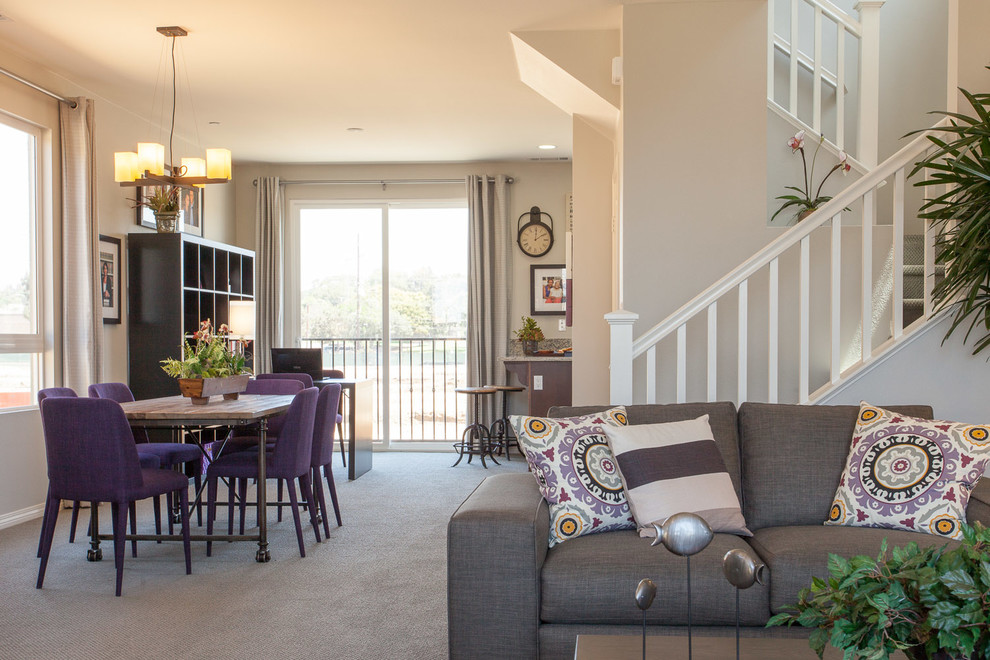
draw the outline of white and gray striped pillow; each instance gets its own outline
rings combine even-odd
[[[714,531],[750,536],[737,496],[708,422],[708,414],[696,419],[656,424],[604,427],[608,442],[616,459],[630,509],[643,538],[655,536],[651,523],[661,523],[677,512],[692,512],[704,518]]]

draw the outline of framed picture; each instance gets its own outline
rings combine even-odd
[[[99,235],[99,289],[101,297],[102,320],[104,324],[121,324],[120,288],[121,240],[110,236]]]
[[[180,216],[178,221],[182,232],[199,236],[203,236],[203,189],[197,188],[180,188],[179,192],[180,208]],[[157,228],[153,211],[145,206],[137,206],[136,211],[136,221],[138,225],[153,229]],[[146,193],[146,187],[136,187],[136,199],[143,199]]]
[[[565,315],[567,294],[565,284],[566,270],[564,265],[560,264],[552,265],[531,265],[531,315]]]

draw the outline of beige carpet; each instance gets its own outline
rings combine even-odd
[[[62,511],[43,590],[34,589],[39,563],[35,556],[41,519],[0,531],[0,659],[186,658],[246,658],[437,659],[447,657],[446,604],[446,524],[451,513],[486,475],[526,470],[521,456],[484,471],[477,460],[450,468],[455,458],[451,453],[375,453],[373,471],[350,483],[337,458],[335,471],[344,527],[331,527],[331,539],[317,545],[311,527],[304,528],[307,558],[299,557],[290,513],[280,524],[271,510],[269,529],[272,563],[254,562],[255,543],[214,543],[214,556],[207,558],[204,543],[193,542],[193,575],[184,575],[181,543],[140,542],[138,558],[126,557],[122,598],[115,598],[112,543],[104,542],[104,561],[92,564],[85,559],[87,544],[80,534],[74,544],[68,544],[69,511]],[[154,530],[149,504],[138,507],[142,531]],[[100,516],[109,530],[109,508]],[[226,512],[219,512],[218,524],[226,526]]]

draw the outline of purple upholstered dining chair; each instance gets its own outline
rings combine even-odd
[[[191,562],[188,505],[188,479],[170,470],[141,468],[130,427],[119,404],[111,400],[71,397],[48,397],[40,403],[48,466],[49,493],[52,504],[51,513],[45,521],[41,562],[36,588],[42,588],[61,500],[90,501],[95,508],[99,502],[111,502],[116,573],[116,595],[121,596],[123,572],[126,518],[131,502],[168,493],[178,493],[181,504],[181,523],[187,575],[191,573]]]
[[[312,492],[310,473],[314,421],[318,392],[317,388],[307,388],[297,393],[286,414],[286,419],[277,442],[271,452],[266,452],[266,478],[298,480],[304,495]],[[241,510],[243,515],[246,498],[246,479],[258,478],[258,457],[252,452],[237,452],[223,455],[211,463],[207,470],[208,510],[207,519],[207,534],[212,534],[216,506],[217,482],[220,477],[241,479]],[[305,558],[305,552],[296,492],[294,485],[288,490],[295,523],[300,556]],[[311,522],[315,526],[315,510],[310,506],[312,497],[307,497],[306,505],[309,510]],[[207,556],[211,555],[213,542],[207,541]],[[258,516],[267,515],[267,511],[259,511]]]
[[[74,389],[66,387],[54,387],[39,390],[38,395],[39,408],[42,401],[48,398],[74,398],[78,396]],[[69,542],[73,544],[76,532],[79,512],[81,507],[81,502],[74,500],[72,509]],[[37,556],[41,558],[43,533],[47,519],[50,514],[51,499],[49,494],[46,499],[42,525],[39,541]],[[161,465],[157,456],[149,455],[143,455],[139,454],[140,467],[145,468],[157,468]],[[160,518],[160,507],[156,499],[155,513],[156,521],[156,533],[161,533]],[[132,511],[132,532],[137,518]]]
[[[294,373],[268,373],[256,374],[255,377],[258,380],[274,379],[276,380],[293,379],[298,380],[303,383],[304,388],[309,388],[314,386],[313,379],[311,375],[307,373]]]
[[[188,463],[194,466],[194,483],[197,496],[201,490],[201,461],[203,454],[197,444],[168,442],[150,442],[147,432],[144,428],[135,428],[131,431],[139,454],[151,454],[158,457],[162,468],[169,469]],[[89,398],[98,398],[109,399],[119,403],[130,402],[136,400],[128,385],[118,382],[91,384],[88,389]],[[200,501],[197,497],[197,524],[202,526],[202,514]],[[169,519],[169,534],[173,532],[173,522],[170,514]],[[168,508],[171,512],[171,501]]]
[[[342,426],[343,416],[343,395],[338,400],[338,408],[336,412],[336,430],[340,446],[340,450],[343,467],[346,467],[346,455],[344,443],[344,439]],[[345,374],[342,370],[332,369],[323,369],[323,378],[328,379],[334,378],[339,379],[345,378]]]
[[[314,426],[314,432],[311,467],[312,471],[312,502],[320,507],[325,535],[329,539],[328,513],[320,473],[322,467],[327,482],[338,526],[342,526],[342,523],[332,470],[334,443],[334,430],[341,390],[341,385],[335,383],[323,387],[318,398]],[[315,529],[316,539],[320,541],[319,529]]]

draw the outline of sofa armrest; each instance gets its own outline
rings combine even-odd
[[[534,477],[530,473],[501,474],[486,478],[455,512],[448,523],[447,550],[447,577],[449,657],[455,660],[489,658],[537,658],[541,569],[547,553],[549,530],[548,506],[540,494]]]
[[[977,483],[970,495],[966,513],[966,519],[969,524],[979,521],[985,526],[990,527],[990,478],[982,477]]]

